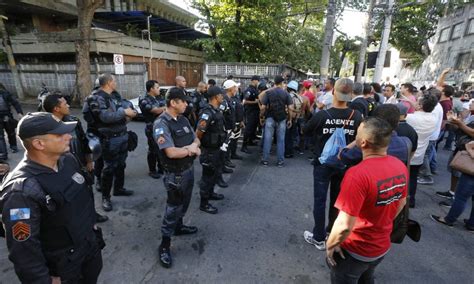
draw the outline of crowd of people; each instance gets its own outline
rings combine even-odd
[[[472,90],[466,94],[445,83],[444,78],[450,70],[445,70],[434,85],[418,89],[410,83],[397,84],[355,83],[348,78],[328,79],[321,84],[317,81],[299,81],[283,76],[277,76],[271,81],[254,75],[245,91],[231,76],[218,87],[215,80],[200,82],[193,93],[186,93],[186,79],[182,76],[176,76],[176,86],[161,94],[158,81],[150,80],[145,83],[146,94],[139,97],[139,106],[145,121],[144,133],[148,144],[147,162],[150,178],[163,180],[167,195],[161,229],[161,242],[158,248],[158,256],[162,267],[172,267],[171,240],[173,236],[197,233],[198,229],[183,222],[191,200],[194,183],[194,160],[198,158],[203,173],[199,181],[200,202],[199,211],[210,214],[219,214],[216,202],[225,198],[214,187],[229,187],[222,174],[234,172],[236,165],[233,161],[244,159],[244,155],[261,154],[260,165],[266,167],[271,166],[273,148],[276,153],[276,167],[285,167],[285,160],[310,152],[310,160],[313,166],[314,227],[303,233],[304,241],[326,252],[332,283],[372,283],[375,268],[389,251],[394,220],[407,206],[415,209],[417,184],[433,184],[440,167],[437,162],[438,145],[444,142],[443,149],[452,151],[448,168],[452,176],[449,191],[435,193],[445,199],[439,205],[452,208],[446,216],[431,216],[434,221],[452,227],[474,193],[474,174],[462,167],[449,165],[463,154],[471,164],[474,158],[474,99]],[[42,105],[44,112],[27,113],[18,123],[17,133],[26,151],[25,157],[3,181],[0,202],[3,227],[11,260],[20,281],[47,283],[72,282],[96,283],[102,267],[101,251],[105,244],[98,223],[107,221],[107,217],[95,211],[93,187],[102,194],[101,208],[108,213],[114,208],[111,196],[129,196],[135,193],[124,187],[127,153],[137,147],[137,134],[127,129],[127,123],[138,115],[132,104],[119,95],[114,75],[101,74],[90,96],[86,98],[82,110],[83,118],[87,125],[85,131],[79,118],[71,116],[68,103],[62,95],[52,94],[45,97]],[[11,105],[22,115],[21,106],[3,90],[0,97],[0,114],[12,119]],[[7,151],[2,129],[0,139],[0,158],[5,160]],[[474,231],[474,209],[465,221],[466,230]],[[11,137],[7,127],[8,119],[3,119],[2,126]],[[10,141],[11,150],[15,152],[16,142]]]

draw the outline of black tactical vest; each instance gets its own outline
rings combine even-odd
[[[6,102],[5,96],[3,92],[0,92],[0,112],[1,114],[5,114],[10,113],[10,108],[7,101]]]
[[[93,226],[96,220],[92,192],[87,186],[84,175],[79,168],[78,163],[74,157],[69,154],[64,157],[62,164],[58,172],[52,173],[43,173],[35,175],[24,171],[24,168],[18,168],[9,182],[19,178],[33,178],[40,184],[42,189],[46,194],[48,210],[42,210],[40,236],[41,243],[45,250],[49,251],[79,246],[85,241],[95,241],[95,236],[93,230]]]
[[[215,109],[209,105],[202,111],[209,110],[212,114],[209,119],[209,123],[208,127],[201,140],[201,145],[206,148],[211,149],[216,149],[220,147],[224,142],[226,138],[227,134],[225,130],[224,120],[224,116],[221,111]],[[209,111],[205,112],[208,113]]]
[[[192,144],[194,140],[193,128],[190,125],[188,120],[183,115],[179,115],[177,120],[173,119],[169,120],[165,117],[161,118],[168,127],[170,131],[175,147],[180,148]],[[192,164],[196,156],[189,156],[179,159],[171,159],[166,156],[164,150],[160,150],[159,154],[159,158],[165,171],[179,173],[189,168]]]

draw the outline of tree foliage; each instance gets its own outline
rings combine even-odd
[[[205,52],[208,61],[283,63],[305,70],[319,70],[319,64],[321,53],[322,29],[322,23],[326,6],[327,0],[306,1],[302,0],[289,0],[285,1],[271,0],[223,0],[219,1],[213,0],[193,0],[193,5],[204,17],[203,21],[207,25],[211,35],[211,39],[204,39],[196,42]]]
[[[455,1],[450,1],[448,4],[441,0],[428,0],[418,3],[411,0],[398,0],[393,12],[392,23],[389,41],[391,45],[410,58],[414,66],[419,65],[431,52],[427,42],[436,34],[438,19],[446,12],[456,8],[463,4],[463,0]],[[383,28],[383,23],[386,11],[376,13],[377,23],[376,25],[375,40],[379,41],[381,37],[381,32]]]

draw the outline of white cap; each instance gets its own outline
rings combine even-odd
[[[236,86],[237,87],[241,85],[232,80],[226,80],[223,84],[223,88],[225,89],[229,89]]]

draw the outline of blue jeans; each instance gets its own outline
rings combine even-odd
[[[279,122],[276,122],[273,118],[269,117],[265,119],[263,153],[263,160],[268,161],[272,145],[273,135],[276,128],[277,134],[277,156],[278,162],[284,162],[285,141],[286,123],[286,119]]]
[[[331,186],[331,204],[334,204],[340,189],[336,180],[335,179],[339,177],[340,180],[341,175],[337,175],[342,171],[317,163],[317,161],[313,168],[314,190],[314,200],[313,215],[314,219],[313,238],[317,241],[324,241],[326,237],[326,203],[329,184],[333,185],[333,183],[336,187]],[[334,221],[337,214],[332,206],[331,206],[329,214],[329,223],[335,222]],[[328,226],[332,228],[332,223]]]
[[[468,223],[469,226],[474,226],[474,176],[468,175],[463,173],[459,179],[457,185],[453,203],[451,208],[445,218],[446,222],[450,223],[454,223],[457,219],[463,212],[466,206],[468,199],[471,198],[473,202],[473,207],[471,210],[470,217]]]
[[[431,140],[433,141],[429,141],[429,143],[425,153],[423,162],[422,166],[419,171],[419,177],[430,178],[432,178],[432,171],[436,171],[436,140]]]

